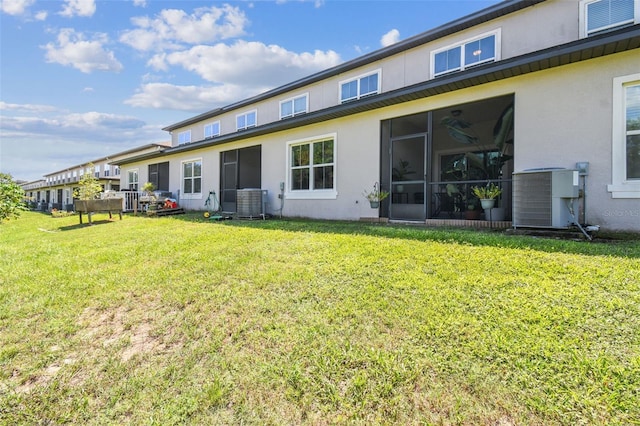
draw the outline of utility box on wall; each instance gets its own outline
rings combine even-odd
[[[572,214],[575,200],[579,198],[579,170],[563,169],[538,169],[513,173],[513,227],[569,228],[575,221]]]

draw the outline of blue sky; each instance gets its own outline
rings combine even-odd
[[[161,128],[187,118],[240,100],[381,48],[482,9],[498,2],[485,0],[416,0],[412,1],[316,0],[239,1],[234,2],[149,0],[0,0],[0,171],[30,181],[61,169],[149,143],[169,141],[169,135]]]

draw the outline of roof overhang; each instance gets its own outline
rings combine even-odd
[[[615,31],[579,40],[547,49],[439,77],[406,87],[291,118],[270,123],[246,130],[165,149],[156,153],[127,158],[111,164],[120,165],[229,143],[241,140],[343,117],[420,99],[518,76],[640,48],[640,24]]]
[[[428,31],[406,39],[387,47],[383,48],[328,69],[252,97],[224,107],[215,109],[168,126],[162,129],[169,132],[222,114],[232,110],[241,108],[255,103],[337,75],[399,53],[419,46],[429,42],[489,21],[537,4],[546,0],[506,0]]]

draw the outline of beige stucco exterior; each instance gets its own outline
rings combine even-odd
[[[488,34],[494,34],[498,41],[496,63],[536,52],[552,51],[554,47],[579,42],[584,34],[581,1],[549,0],[420,44],[352,67],[287,91],[282,90],[233,105],[221,112],[213,112],[171,128],[172,144],[177,150],[142,162],[123,164],[122,177],[129,169],[138,168],[140,182],[145,182],[148,164],[170,161],[170,191],[181,194],[181,162],[197,159],[202,161],[202,193],[190,196],[180,196],[181,205],[188,209],[203,209],[208,191],[220,191],[220,154],[225,151],[257,145],[261,146],[261,187],[269,192],[269,212],[286,216],[355,220],[385,216],[387,211],[371,209],[361,193],[383,179],[380,161],[386,161],[381,150],[381,128],[384,121],[413,114],[447,109],[498,97],[511,96],[515,105],[514,128],[514,159],[509,171],[555,167],[574,168],[577,162],[589,162],[590,170],[585,182],[586,222],[608,229],[640,230],[640,191],[627,191],[622,199],[610,189],[613,182],[616,142],[613,130],[615,78],[637,75],[640,54],[637,48],[592,58],[586,57],[540,70],[530,69],[525,72],[473,84],[412,100],[284,130],[274,130],[258,136],[251,135],[222,144],[208,143],[201,148],[179,153],[178,134],[190,129],[193,143],[204,138],[204,125],[220,120],[222,136],[235,134],[235,116],[256,109],[258,127],[278,122],[280,101],[302,94],[308,94],[310,114],[338,107],[340,82],[374,72],[380,73],[380,95],[432,80],[434,52]],[[335,186],[330,193],[295,193],[289,184],[289,143],[308,140],[324,135],[335,137]],[[446,137],[446,130],[435,125],[429,129],[432,146],[447,152],[442,143]],[[492,122],[478,123],[476,130],[489,134]],[[433,157],[427,167],[438,174],[439,158]],[[285,183],[284,203],[279,197],[281,181]]]

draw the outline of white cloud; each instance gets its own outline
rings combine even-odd
[[[96,9],[95,0],[65,0],[65,4],[62,11],[58,13],[62,16],[69,17],[78,16],[89,17],[94,14]]]
[[[44,105],[24,105],[0,103],[3,112],[0,127],[2,156],[0,158],[0,171],[11,173],[14,177],[29,180],[35,180],[41,178],[43,174],[119,152],[148,143],[168,140],[168,136],[161,128],[161,124],[148,124],[136,117],[92,111],[81,113],[69,113]],[[30,116],[24,113],[38,113]]]
[[[169,65],[181,67],[197,74],[207,81],[239,84],[251,87],[274,87],[336,65],[341,62],[340,56],[334,51],[321,51],[297,53],[289,51],[277,45],[266,45],[260,42],[237,41],[232,46],[222,43],[212,46],[199,45],[184,51],[154,55],[147,64],[159,70],[166,70]]]
[[[35,19],[39,21],[43,21],[47,19],[48,16],[48,12],[46,11],[39,11],[34,15]]]
[[[124,103],[136,107],[179,110],[184,111],[200,112],[223,106],[236,101],[257,94],[246,87],[228,84],[215,86],[178,86],[166,83],[151,83],[142,85],[138,92]],[[267,90],[263,87],[262,91]]]
[[[239,8],[228,5],[220,7],[197,8],[191,15],[182,10],[174,9],[165,9],[153,18],[145,17],[135,17],[131,19],[133,25],[139,28],[123,32],[120,37],[120,41],[140,51],[155,51],[179,48],[185,44],[196,44],[216,41],[243,35],[248,21],[245,15]]]
[[[139,7],[146,7],[147,5],[147,4],[146,0],[133,0],[134,6]]]
[[[115,57],[114,53],[105,49],[104,46],[108,41],[106,34],[95,34],[92,40],[87,40],[83,34],[67,28],[60,30],[57,39],[57,44],[49,43],[43,47],[46,51],[46,60],[50,63],[57,63],[67,66],[71,66],[85,73],[90,73],[95,70],[118,72],[122,70],[123,66]]]
[[[35,0],[2,0],[0,4],[0,8],[2,11],[4,13],[15,16],[24,15],[27,11],[30,6],[35,3]]]
[[[400,40],[400,34],[398,30],[397,29],[393,29],[383,35],[380,41],[382,47],[386,47],[396,43]]]
[[[27,112],[38,113],[49,112],[53,112],[57,110],[57,108],[53,106],[48,105],[30,104],[11,104],[0,100],[0,110],[8,111]]]
[[[94,112],[88,112],[84,113],[73,113],[49,117],[35,116],[34,117],[20,116],[3,117],[1,127],[3,134],[13,133],[18,132],[23,134],[38,135],[53,135],[69,137],[82,140],[92,136],[107,129],[111,131],[122,130],[138,129],[143,127],[145,123],[134,117],[113,114]]]

